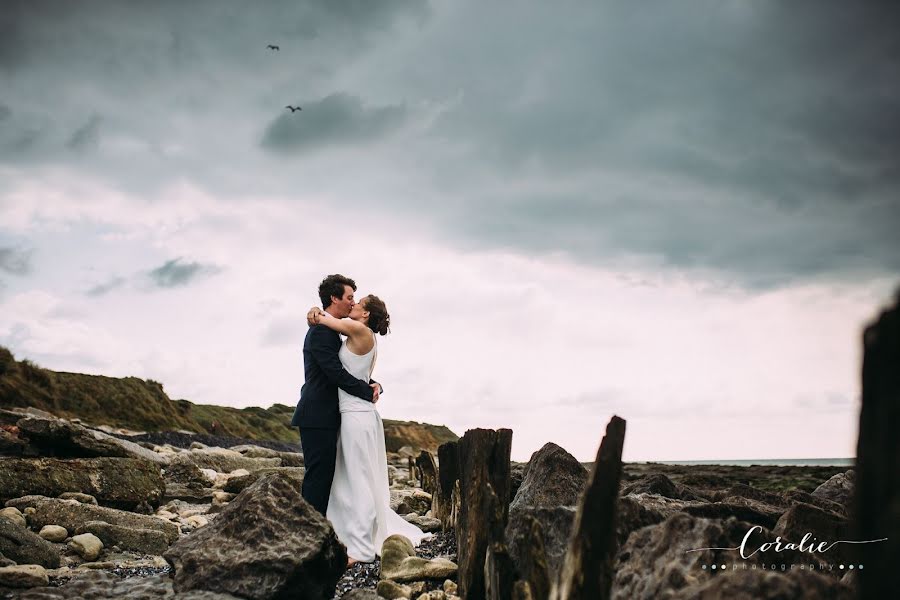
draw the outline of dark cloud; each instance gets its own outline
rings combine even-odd
[[[302,151],[327,145],[364,142],[384,136],[403,124],[408,112],[404,106],[390,106],[372,107],[364,106],[360,98],[344,93],[336,93],[310,103],[301,103],[302,111],[281,114],[267,128],[262,139],[262,146],[273,151],[286,152]]]
[[[162,288],[172,288],[186,285],[201,277],[208,276],[218,273],[220,269],[213,265],[204,265],[196,262],[182,263],[182,258],[177,258],[166,262],[161,266],[149,272],[149,277],[156,286]]]
[[[32,252],[23,250],[15,247],[0,247],[0,270],[13,275],[22,276],[29,275],[32,271]]]
[[[75,130],[66,145],[69,149],[81,151],[91,149],[97,146],[99,138],[99,128],[101,121],[100,116],[94,115],[82,126]]]
[[[96,2],[12,2],[0,18],[0,98],[14,118],[0,119],[0,160],[22,167],[79,160],[77,167],[144,197],[166,183],[187,179],[221,198],[247,194],[292,194],[298,189],[344,199],[347,207],[368,206],[377,197],[382,214],[416,215],[451,244],[509,248],[522,253],[562,253],[590,266],[641,261],[663,268],[709,271],[745,286],[764,288],[810,278],[862,278],[900,271],[900,46],[895,30],[900,4],[892,2],[702,0],[687,7],[672,2],[533,4],[523,11],[492,3],[429,6],[424,2],[272,2],[261,8],[236,1],[191,4]],[[346,178],[348,154],[374,140],[380,149],[354,164],[354,178]],[[95,151],[76,157],[65,145],[94,145]],[[304,161],[321,146],[340,149]],[[279,43],[282,52],[265,52],[266,43]],[[303,112],[288,113],[288,104],[303,104]]]
[[[125,278],[119,276],[115,276],[106,282],[93,287],[86,292],[86,295],[93,297],[98,297],[106,294],[124,285],[126,282]]]

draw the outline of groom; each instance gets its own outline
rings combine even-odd
[[[341,341],[339,334],[323,325],[314,325],[308,330],[303,347],[305,382],[290,425],[299,427],[305,470],[301,496],[325,517],[334,476],[340,418],[338,396],[338,388],[367,401],[376,402],[382,389],[375,381],[370,384],[354,377],[344,369],[338,357]],[[321,283],[318,290],[323,309],[335,318],[346,318],[354,304],[355,281],[335,273],[326,277]]]

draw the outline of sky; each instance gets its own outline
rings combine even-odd
[[[469,0],[139,2],[12,0],[0,14],[0,344],[48,369],[159,380],[171,398],[238,407],[296,403],[303,380],[304,317],[325,274],[343,273],[387,302],[392,332],[380,340],[374,376],[386,389],[377,407],[384,418],[445,424],[460,436],[471,427],[513,429],[512,459],[524,460],[550,440],[584,461],[592,460],[611,416],[626,419],[625,461],[854,457],[859,408],[862,330],[892,299],[900,283],[900,42],[895,32],[900,6],[894,2],[693,0],[689,2],[473,2]]]

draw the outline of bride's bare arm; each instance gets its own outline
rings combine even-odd
[[[317,309],[312,319],[312,323],[323,325],[333,330],[352,338],[365,339],[365,336],[370,336],[368,326],[349,318],[343,319],[335,318],[316,307],[310,308],[310,313]]]

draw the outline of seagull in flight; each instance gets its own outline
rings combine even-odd
[[[291,110],[292,113],[297,111],[301,111],[302,109],[301,107],[297,107],[289,105],[287,105],[286,108]]]
[[[280,47],[277,45],[268,44],[267,47],[268,50],[276,51],[280,51]]]

